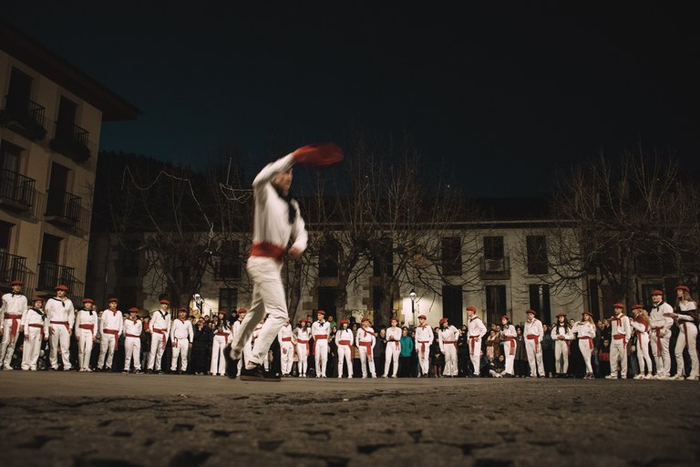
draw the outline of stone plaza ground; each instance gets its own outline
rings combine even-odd
[[[554,465],[597,466],[659,466],[700,465],[700,385],[696,382],[505,379],[412,379],[384,380],[286,379],[279,383],[250,383],[214,377],[4,371],[0,373],[0,449],[3,466],[61,466],[92,467],[256,465],[337,467],[344,466],[473,466],[486,467]]]

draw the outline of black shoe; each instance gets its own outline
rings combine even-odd
[[[270,373],[265,371],[263,365],[257,365],[252,369],[242,368],[240,378],[243,381],[275,382],[279,382],[282,380],[279,376],[270,374]]]
[[[237,370],[238,360],[233,359],[230,354],[230,347],[226,347],[224,350],[224,356],[226,364],[226,369],[225,373],[227,377],[232,379],[236,379],[237,375]]]

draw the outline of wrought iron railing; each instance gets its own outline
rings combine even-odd
[[[10,170],[0,170],[0,204],[8,204],[12,207],[27,210],[31,208],[34,204],[35,196],[35,180]]]
[[[28,270],[26,267],[26,258],[8,253],[9,252],[0,251],[0,284],[6,285],[15,280],[20,280],[26,283],[28,276]]]
[[[89,132],[85,129],[72,123],[57,121],[55,127],[54,139],[50,143],[51,148],[57,152],[61,153],[79,162],[82,162],[90,158],[95,149],[94,145],[89,138]]]
[[[490,258],[482,257],[480,263],[480,274],[483,279],[508,279],[510,276],[510,262],[508,256],[497,258]]]
[[[5,101],[2,111],[0,113],[0,123],[31,139],[43,139],[47,132],[47,127],[45,115],[45,108],[36,102],[29,100],[7,95]]]
[[[51,262],[43,262],[38,265],[39,269],[37,289],[44,291],[53,291],[58,284],[64,285],[68,287],[71,296],[74,300],[83,296],[83,288],[84,284],[76,278],[74,273],[75,269],[67,266]]]
[[[46,215],[51,216],[60,222],[66,222],[72,224],[77,224],[81,222],[82,207],[81,205],[82,199],[74,194],[62,191],[53,190],[49,190],[46,203]]]

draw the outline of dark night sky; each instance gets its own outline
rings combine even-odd
[[[468,185],[467,193],[479,196],[532,196],[548,192],[554,171],[596,155],[602,147],[610,155],[641,141],[648,149],[672,147],[689,167],[700,168],[699,90],[700,33],[689,12],[630,8],[579,13],[500,6],[496,9],[402,11],[398,7],[307,10],[294,9],[258,11],[142,6],[137,8],[41,6],[32,1],[24,6],[3,6],[2,16],[143,110],[144,114],[135,122],[104,124],[100,148],[141,153],[163,159],[196,162],[218,148],[231,145],[248,155],[254,168],[261,167],[273,140],[286,139],[295,143],[343,139],[352,127],[383,135],[409,132],[430,161],[441,160]]]

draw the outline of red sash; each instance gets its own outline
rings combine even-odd
[[[654,329],[656,333],[657,341],[657,353],[658,355],[662,355],[663,351],[662,341],[661,332],[663,329],[663,327],[656,327],[652,329]]]
[[[140,335],[137,335],[126,333],[125,336],[128,337],[136,338],[140,338]]]
[[[474,351],[475,342],[481,339],[481,336],[469,336],[470,342],[470,355],[473,355]]]
[[[64,325],[69,333],[70,331],[69,323],[66,321],[52,321],[54,320],[50,321],[50,324]]]
[[[339,343],[339,345],[343,345],[347,346],[352,356],[352,345],[350,341],[348,340],[341,340],[337,343]]]
[[[28,325],[30,327],[39,328],[41,329],[41,333],[42,339],[43,340],[45,336],[44,333],[44,325],[42,324],[33,323]]]
[[[443,341],[443,344],[453,344],[456,350],[458,350],[458,345],[457,341]]]
[[[315,335],[314,338],[314,355],[316,355],[317,351],[317,345],[320,339],[321,340],[327,340],[328,336],[324,334],[325,335]]]
[[[105,329],[104,328],[103,333],[110,334],[114,336],[115,343],[115,347],[114,349],[116,352],[119,348],[118,346],[119,340],[118,335],[119,337],[119,331],[117,330],[109,329]]]
[[[12,320],[12,323],[10,333],[11,337],[11,341],[14,342],[18,333],[19,326],[19,322],[22,318],[22,315],[12,314],[6,314],[4,317],[5,320]]]
[[[591,353],[594,351],[593,344],[593,338],[589,337],[579,337],[579,340],[587,340],[589,344],[589,346]]]
[[[359,342],[359,345],[366,348],[366,351],[369,361],[372,362],[372,358],[373,354],[372,349],[372,342]]]
[[[166,329],[162,329],[156,328],[154,326],[153,331],[155,333],[163,334],[162,335],[162,347],[165,348],[167,342],[167,338]]]
[[[307,357],[310,351],[309,340],[297,339],[297,344],[304,344],[306,348],[307,355]]]
[[[219,336],[224,336],[225,338],[225,345],[227,345],[228,341],[228,335],[227,333],[219,332],[214,335]]]
[[[275,259],[277,261],[282,261],[285,255],[286,249],[269,242],[257,242],[252,244],[250,256],[266,257]]]
[[[527,335],[526,338],[532,340],[534,340],[535,346],[535,353],[537,353],[539,352],[538,348],[539,340],[539,336],[537,335]]]
[[[92,335],[94,336],[94,324],[80,324],[79,327],[81,329],[85,329],[90,330]]]
[[[515,339],[514,337],[505,337],[503,341],[510,342],[510,346],[509,355],[514,355],[515,353],[516,344]]]
[[[618,334],[612,337],[615,340],[623,340],[623,347],[626,347],[627,342],[626,341],[626,336],[624,335]]]
[[[425,354],[426,349],[425,348],[425,344],[429,344],[429,341],[419,341],[417,342],[421,343],[421,353]]]

